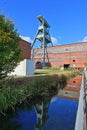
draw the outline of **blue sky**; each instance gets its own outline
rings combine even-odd
[[[48,22],[51,26],[50,30],[50,34],[54,39],[54,45],[65,44],[73,43],[83,41],[87,41],[87,0],[0,0],[0,13],[2,13],[7,17],[14,21],[15,27],[18,31],[20,35],[32,41],[34,38],[38,28],[38,23],[37,16],[39,15],[43,15],[43,16]]]

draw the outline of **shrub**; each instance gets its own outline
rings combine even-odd
[[[13,86],[6,82],[2,84],[2,87],[0,89],[0,113],[4,113],[2,112],[6,110],[9,108],[15,109],[14,108],[17,103],[21,103],[26,101],[27,98],[30,98],[34,96],[34,97],[37,96],[47,96],[51,95],[52,96],[56,94],[57,94],[57,93],[59,89],[63,89],[67,82],[67,77],[63,75],[57,76],[59,75],[53,75],[49,76],[35,77],[34,79],[30,80],[24,84],[18,87],[14,87],[14,84]],[[20,83],[21,85],[21,80]]]

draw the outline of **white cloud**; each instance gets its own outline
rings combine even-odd
[[[52,36],[51,38],[53,45],[58,45],[58,41],[57,38],[56,38]]]
[[[87,42],[87,36],[85,36],[82,41],[85,42]]]
[[[20,36],[22,39],[31,43],[33,43],[33,41],[30,37],[26,36],[24,36],[20,35]],[[58,42],[57,38],[56,38],[52,36],[51,39],[54,46],[57,45],[58,45]]]
[[[33,40],[29,37],[28,36],[24,36],[20,35],[21,38],[26,41],[32,43]]]

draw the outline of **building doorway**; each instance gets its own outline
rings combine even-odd
[[[70,64],[64,64],[64,69],[68,69],[70,66]]]
[[[37,61],[35,65],[35,68],[38,69],[42,69],[42,63],[39,61]]]

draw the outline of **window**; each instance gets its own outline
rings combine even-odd
[[[75,62],[75,60],[72,61]]]
[[[72,82],[75,83],[75,81]]]

